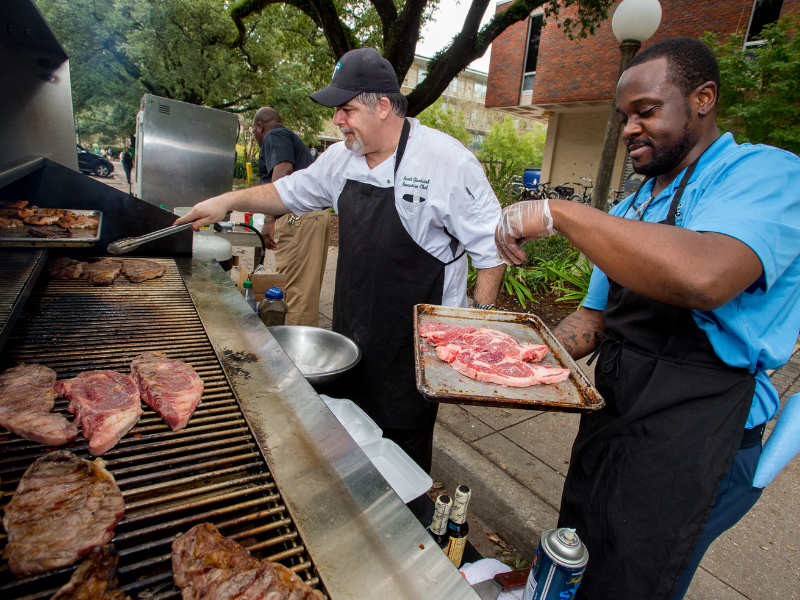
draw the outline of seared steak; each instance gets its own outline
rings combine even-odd
[[[174,431],[185,427],[193,413],[203,393],[204,383],[191,366],[181,361],[167,358],[163,353],[148,352],[135,357],[131,364],[131,372],[134,380],[138,385],[142,400],[157,412]]]
[[[99,286],[107,286],[112,285],[115,279],[119,276],[122,266],[122,262],[108,259],[105,259],[97,262],[89,263],[84,268],[83,277],[87,279],[92,285]]]
[[[24,223],[20,220],[15,218],[9,217],[0,216],[0,227],[11,228],[21,227]]]
[[[124,500],[111,474],[104,468],[105,462],[101,459],[86,461],[67,451],[53,451],[35,461],[24,474],[5,510],[3,524],[8,536],[8,542],[2,556],[13,574],[19,578],[71,565],[96,547],[108,543],[113,537],[113,530],[124,515]]]
[[[322,594],[310,588],[291,570],[277,563],[257,559],[236,542],[225,538],[210,523],[200,523],[172,542],[172,564],[175,584],[181,589],[183,600],[226,600],[236,598],[246,599],[293,600],[322,600]]]
[[[0,216],[16,218],[17,219],[24,219],[32,216],[36,213],[34,210],[25,208],[18,209],[14,208],[0,208]]]
[[[29,227],[28,236],[33,237],[51,239],[56,239],[69,238],[73,237],[72,233],[69,229],[63,230],[44,229],[40,227],[33,227]]]
[[[132,282],[137,283],[162,276],[166,269],[166,267],[152,261],[144,260],[125,260],[123,263],[122,272]]]
[[[94,548],[83,560],[70,579],[50,600],[130,600],[129,596],[121,590],[117,589],[118,585],[117,574],[118,555],[114,545],[109,545]]]
[[[76,425],[60,414],[51,412],[57,395],[55,389],[56,373],[48,368],[40,365],[23,363],[13,368],[7,370],[0,375],[0,425],[17,435],[25,439],[52,446],[65,444],[74,440],[79,435]]]
[[[45,268],[52,278],[67,280],[80,278],[87,263],[64,257],[57,257],[59,258],[50,259],[45,266]]]
[[[19,201],[7,201],[3,200],[5,201],[0,201],[0,208],[7,209],[23,209],[28,205],[28,201],[21,200]]]
[[[57,223],[60,227],[75,229],[97,229],[99,222],[99,218],[94,216],[86,216],[73,214],[71,215],[63,216],[58,218]]]
[[[142,411],[138,387],[129,376],[111,371],[90,371],[68,380],[61,380],[56,385],[56,390],[59,396],[69,399],[68,411],[75,416],[75,423],[81,428],[83,436],[89,440],[89,453],[93,456],[99,456],[115,446],[124,435],[139,421]]]
[[[28,217],[23,219],[25,223],[38,226],[49,225],[55,224],[60,217],[55,215],[47,215],[39,214],[38,211],[32,215]]]

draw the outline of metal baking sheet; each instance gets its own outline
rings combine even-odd
[[[74,237],[68,238],[59,238],[51,239],[30,237],[28,233],[31,225],[27,224],[14,228],[0,227],[0,246],[11,247],[90,247],[100,240],[103,221],[102,211],[93,210],[66,209],[80,216],[95,216],[99,218],[98,227],[94,229],[70,229]],[[49,225],[45,226],[35,226],[46,230],[63,231],[63,228],[57,225]]]
[[[416,306],[414,316],[417,389],[432,401],[448,403],[495,407],[561,411],[559,412],[588,412],[602,408],[605,404],[603,398],[559,342],[539,318],[532,314],[501,312],[421,304]],[[539,385],[522,388],[508,387],[497,384],[477,381],[462,375],[436,356],[435,348],[427,343],[419,334],[419,327],[427,321],[492,328],[512,336],[522,343],[545,344],[550,348],[548,354],[540,364],[569,369],[571,373],[568,380],[554,385]],[[422,345],[429,347],[428,351],[422,351]]]

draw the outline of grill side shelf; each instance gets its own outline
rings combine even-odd
[[[290,568],[309,585],[326,592],[269,467],[260,452],[237,399],[173,259],[150,259],[165,265],[168,271],[161,278],[134,285],[122,276],[109,288],[92,288],[85,280],[57,281],[44,277],[37,283],[0,356],[0,371],[21,362],[35,362],[54,369],[61,380],[95,368],[127,373],[132,358],[143,351],[159,351],[190,364],[204,381],[204,395],[186,429],[174,432],[145,404],[142,420],[104,457],[123,494],[127,512],[115,531],[114,543],[120,553],[119,578],[122,589],[149,598],[180,598],[180,591],[174,586],[171,565],[171,542],[199,522],[212,522],[224,535],[239,542],[257,557],[268,558]],[[35,460],[52,449],[21,439],[0,428],[0,508],[6,505],[26,468]],[[69,578],[76,566],[17,580],[0,560],[0,598],[49,598]],[[61,447],[89,460],[87,440],[79,436],[74,442]],[[64,400],[57,400],[55,410],[69,417]],[[6,535],[0,535],[0,551],[6,544]]]
[[[0,351],[3,348],[26,302],[28,297],[48,258],[48,250],[13,250],[1,249],[0,254],[0,279],[3,283],[0,289]]]

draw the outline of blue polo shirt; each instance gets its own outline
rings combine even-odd
[[[779,368],[790,358],[800,331],[800,182],[800,159],[792,153],[765,145],[737,144],[729,132],[719,138],[702,156],[684,191],[675,225],[695,231],[720,233],[736,238],[749,246],[760,259],[764,272],[758,281],[725,305],[710,311],[692,311],[696,323],[706,334],[717,355],[729,365],[748,369],[756,373],[756,390],[746,427],[751,428],[771,420],[779,412],[779,398],[765,371]],[[666,219],[671,202],[682,177],[683,172],[653,200],[643,216],[645,221],[658,222]],[[595,267],[584,307],[601,311],[606,306],[609,284],[606,275]],[[654,180],[642,187],[635,204],[624,217],[633,218],[636,209],[651,196]],[[621,217],[632,202],[633,195],[612,209],[610,214]]]

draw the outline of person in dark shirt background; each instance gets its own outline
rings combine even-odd
[[[290,213],[277,218],[267,214],[262,232],[268,249],[274,250],[277,270],[287,276],[286,299],[289,308],[286,321],[287,325],[319,326],[319,301],[330,236],[330,215],[327,210],[306,213],[300,218]],[[311,153],[299,137],[284,126],[278,111],[269,107],[263,107],[256,112],[253,123],[254,136],[261,149],[259,159],[259,178],[261,184],[272,183],[296,171],[307,167],[314,161]]]

